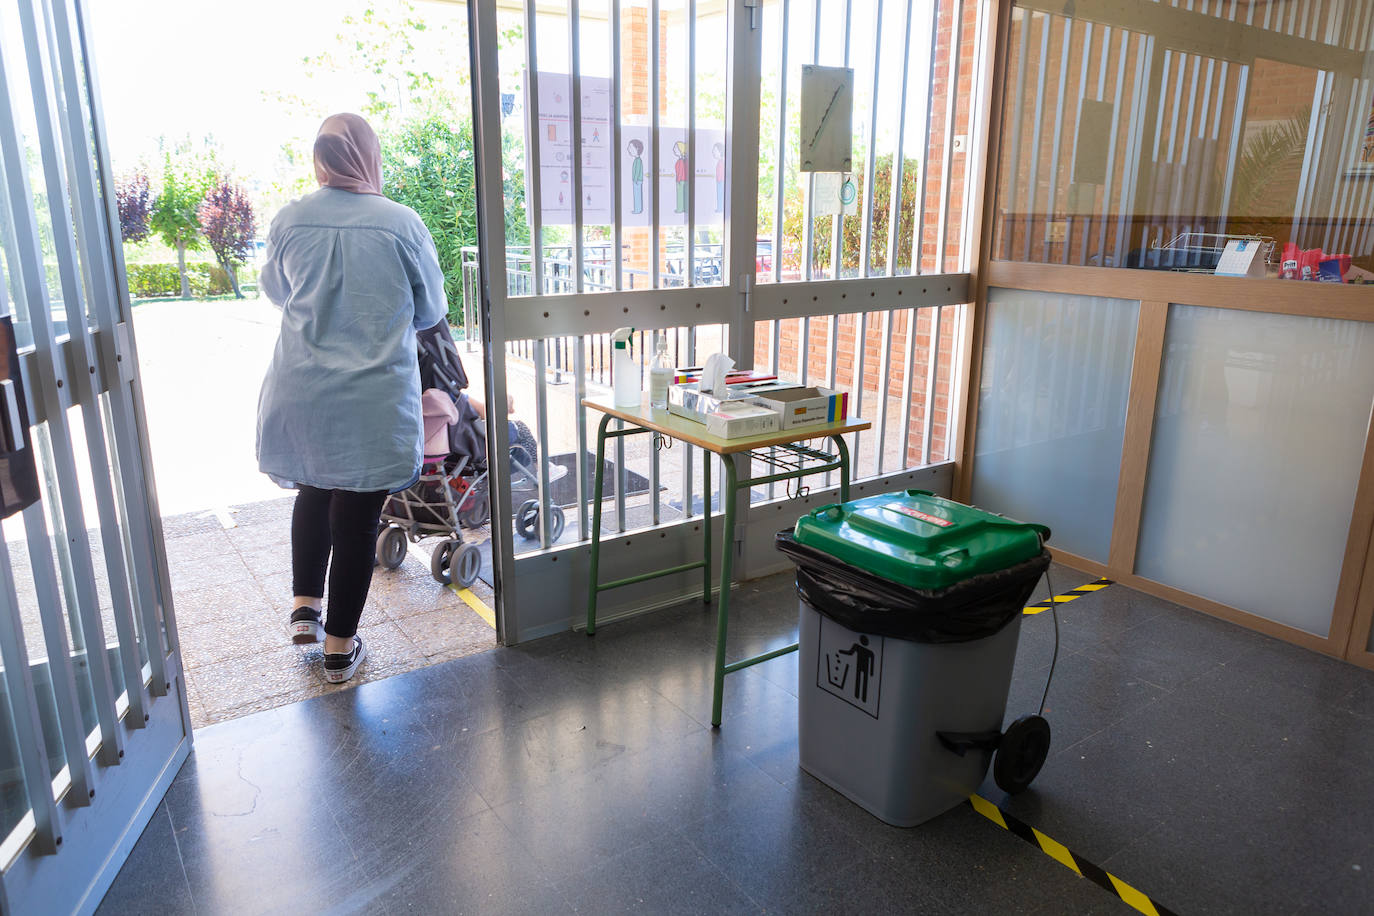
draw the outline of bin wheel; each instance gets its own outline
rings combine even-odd
[[[468,588],[477,580],[481,567],[481,551],[475,544],[463,544],[460,548],[452,552],[449,568],[450,581],[462,588]]]
[[[460,540],[450,538],[444,540],[437,545],[431,556],[431,574],[436,581],[443,585],[449,585],[452,581],[450,567],[454,554],[464,546]]]
[[[1047,758],[1050,744],[1051,732],[1048,722],[1041,716],[1032,714],[1019,717],[1006,729],[996,752],[993,765],[994,780],[999,787],[1008,794],[1017,794],[1025,790],[1037,776]]]
[[[376,551],[377,562],[383,567],[389,570],[397,569],[402,565],[407,551],[407,538],[404,530],[393,525],[389,525],[377,536]]]

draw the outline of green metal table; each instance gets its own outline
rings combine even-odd
[[[720,727],[724,676],[797,650],[797,643],[727,664],[725,658],[729,600],[733,568],[733,550],[737,492],[757,486],[796,480],[825,472],[839,472],[841,501],[848,501],[850,471],[848,450],[842,435],[871,428],[871,424],[856,418],[833,424],[808,426],[752,437],[724,439],[708,434],[702,424],[642,404],[634,408],[615,407],[610,400],[588,398],[582,404],[603,414],[598,427],[592,500],[593,510],[587,617],[587,636],[595,635],[597,598],[600,592],[697,569],[703,569],[703,602],[710,604],[712,562],[710,461],[704,463],[703,559],[603,583],[598,580],[606,440],[647,433],[677,440],[722,457],[726,476],[724,491],[723,547],[720,569],[713,689],[712,726]],[[738,456],[762,463],[770,472],[760,476],[739,478],[735,460]],[[831,454],[805,443],[829,439],[836,450]],[[627,425],[613,430],[608,428],[612,419],[620,419]]]

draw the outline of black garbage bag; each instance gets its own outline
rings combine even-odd
[[[864,633],[932,644],[968,642],[996,634],[1022,612],[1039,579],[1050,564],[1050,553],[1044,550],[1036,557],[999,571],[978,575],[939,590],[917,590],[879,577],[844,562],[827,553],[798,543],[789,528],[776,535],[776,547],[796,564],[798,596],[818,612],[849,629]]]

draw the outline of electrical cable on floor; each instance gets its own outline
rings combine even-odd
[[[1055,592],[1052,585],[1048,566],[1045,572],[1045,579],[1049,593],[1051,606],[1050,608],[1054,625],[1054,645],[1051,663],[1048,674],[1045,688],[1037,715],[1043,716],[1044,709],[1055,668],[1060,641],[1059,630],[1059,624],[1057,616],[1057,602],[1055,598]]]

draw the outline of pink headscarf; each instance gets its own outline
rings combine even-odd
[[[322,124],[314,144],[314,161],[316,177],[320,185],[362,194],[382,195],[380,144],[376,133],[363,117],[355,114],[345,113],[329,116]]]

